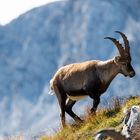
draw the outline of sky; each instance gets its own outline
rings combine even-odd
[[[49,2],[60,1],[58,0],[0,0],[0,25],[4,25],[8,23],[19,16],[20,15],[33,8],[46,4],[51,3]]]

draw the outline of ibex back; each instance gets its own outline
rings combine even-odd
[[[82,121],[72,110],[73,105],[77,102],[76,101],[81,99],[84,97],[88,96],[92,98],[93,100],[93,107],[91,108],[91,112],[95,114],[97,107],[100,102],[100,97],[107,89],[111,82],[118,73],[120,73],[126,76],[132,77],[135,76],[135,72],[132,66],[131,65],[131,60],[129,43],[124,33],[117,31],[115,32],[119,33],[122,37],[124,42],[125,47],[123,47],[116,39],[109,37],[104,38],[106,39],[110,39],[115,45],[118,48],[120,55],[115,57],[112,59],[106,61],[94,60],[84,62],[80,63],[74,63],[60,68],[56,73],[50,82],[51,88],[55,93],[57,97],[61,110],[61,120],[63,127],[65,124],[65,112],[66,112],[76,121],[80,122]]]

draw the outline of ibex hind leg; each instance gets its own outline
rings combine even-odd
[[[60,114],[62,126],[65,127],[65,113],[66,101],[66,97],[67,99],[66,95],[62,89],[57,86],[54,86],[54,89],[56,96],[57,97],[60,108],[61,114]]]
[[[76,122],[80,122],[80,123],[84,121],[80,119],[72,110],[73,105],[77,102],[68,98],[68,100],[66,104],[66,111]]]

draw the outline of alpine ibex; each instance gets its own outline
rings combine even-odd
[[[118,73],[120,73],[126,76],[132,77],[135,76],[135,72],[132,66],[131,65],[131,60],[129,42],[126,37],[124,33],[117,31],[115,32],[119,33],[122,37],[124,42],[125,47],[122,46],[115,38],[107,37],[104,39],[110,39],[115,45],[118,49],[120,55],[115,57],[112,59],[104,61],[97,60],[93,60],[80,63],[75,63],[64,66],[59,69],[51,80],[50,83],[51,91],[52,91],[56,94],[61,110],[61,120],[63,127],[65,124],[65,112],[66,112],[76,121],[82,122],[80,121],[82,121],[72,110],[73,105],[77,102],[76,101],[81,99],[84,97],[88,96],[92,98],[93,100],[93,106],[90,111],[94,114],[100,101],[100,97],[107,89],[111,82]]]

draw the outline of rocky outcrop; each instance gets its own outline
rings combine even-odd
[[[123,123],[123,127],[121,132],[116,132],[113,128],[112,130],[110,129],[106,129],[102,130],[97,133],[96,132],[95,139],[96,140],[104,140],[108,137],[114,138],[112,139],[115,140],[140,140],[140,133],[139,135],[140,127],[140,106],[132,106],[131,109],[127,109],[125,115]]]
[[[124,136],[120,134],[122,133],[118,132],[117,133],[114,129],[110,130],[112,129],[104,129],[106,130],[102,130],[98,132],[95,136],[95,140],[104,140],[108,138],[109,137],[113,139],[114,140],[130,140],[132,139],[128,139]]]

